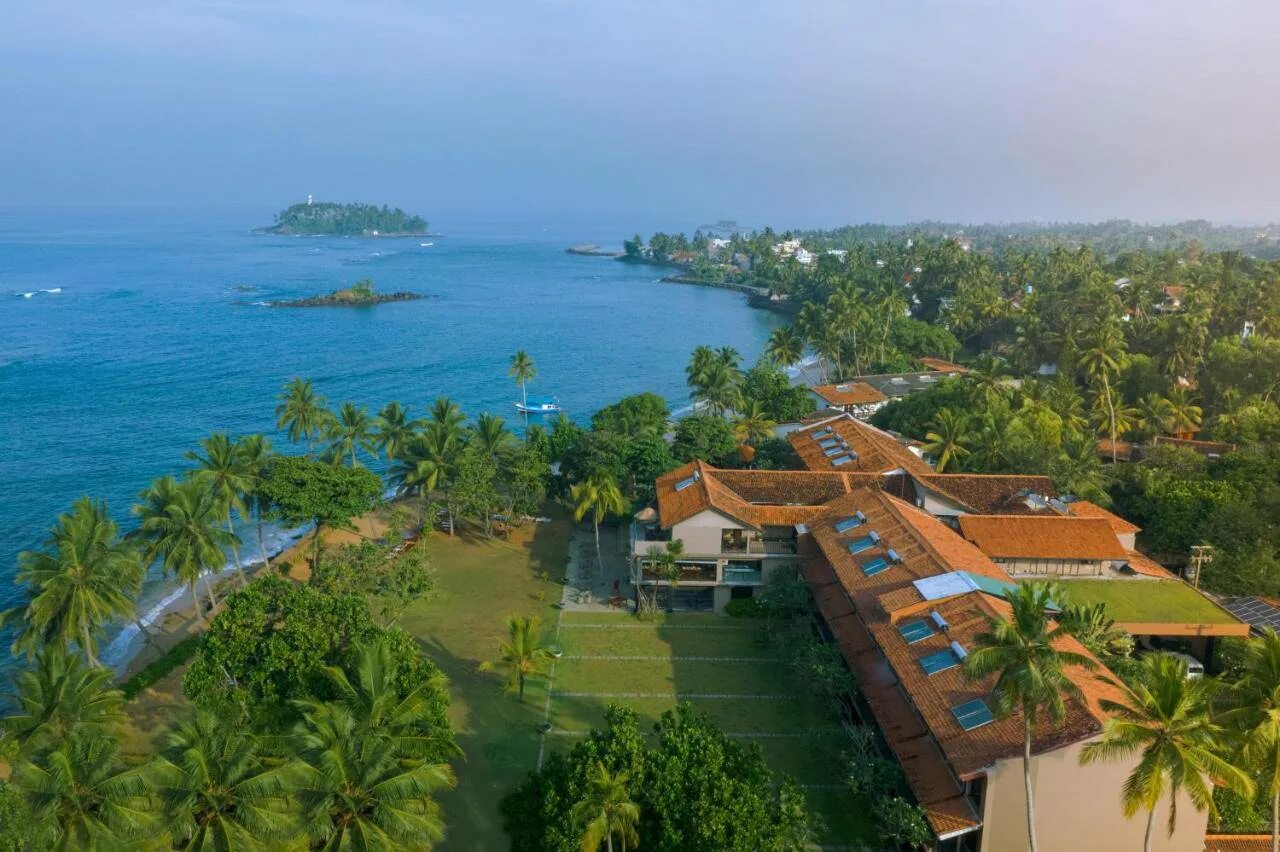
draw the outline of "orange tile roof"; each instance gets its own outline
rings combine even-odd
[[[933,472],[931,467],[918,456],[890,435],[847,414],[843,414],[788,434],[788,440],[806,468],[821,471],[886,473],[896,470],[904,470],[909,473],[929,474]],[[831,461],[841,455],[828,456],[820,442],[827,438],[815,439],[814,434],[820,433],[828,428],[851,449],[855,452],[857,457],[842,465],[834,465]]]
[[[991,558],[1009,558],[1101,560],[1122,560],[1128,557],[1110,523],[1103,518],[1083,518],[1058,515],[962,515],[959,519],[960,532]]]
[[[921,365],[928,369],[936,372],[949,373],[967,373],[967,368],[940,358],[932,357],[922,357],[918,359]]]
[[[1024,512],[1032,511],[1022,500],[1022,495],[1027,492],[1042,495],[1056,495],[1056,489],[1050,477],[1038,475],[1004,474],[944,474],[932,473],[912,475],[925,487],[953,500],[975,512],[986,514]]]
[[[850,383],[815,385],[809,389],[829,404],[834,406],[861,405],[872,404],[885,401],[889,398],[876,388],[868,384],[860,382],[848,382]]]
[[[1117,535],[1133,534],[1141,531],[1140,527],[1100,506],[1090,501],[1084,500],[1076,500],[1066,504],[1072,516],[1086,518],[1101,518],[1107,521]]]
[[[1272,837],[1268,834],[1242,835],[1218,834],[1206,834],[1204,848],[1205,852],[1270,852]]]
[[[1127,554],[1127,560],[1130,568],[1136,573],[1162,579],[1179,579],[1177,575],[1167,569],[1146,555],[1136,550],[1129,550]]]
[[[1100,439],[1097,443],[1097,450],[1099,455],[1104,458],[1109,459],[1113,456],[1118,460],[1128,461],[1134,459],[1135,451],[1139,448],[1134,443],[1118,440],[1114,442],[1114,454],[1112,449],[1113,443],[1110,439]]]

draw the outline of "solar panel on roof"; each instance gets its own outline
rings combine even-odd
[[[849,454],[845,454],[832,459],[833,466],[838,466],[850,463],[853,459]]]
[[[838,455],[847,454],[846,449],[839,445],[837,445],[828,449],[824,450],[824,456],[830,458]]]
[[[863,537],[849,544],[848,549],[851,554],[856,555],[870,549],[876,545],[880,540],[878,534],[873,531],[868,535]]]
[[[917,619],[900,625],[898,629],[904,640],[910,644],[921,640],[934,634],[933,630],[928,623],[921,619]]]
[[[829,428],[824,428],[816,432],[810,433],[810,437],[816,440],[818,440],[828,435],[832,434],[832,430]]]
[[[853,516],[839,520],[833,525],[836,533],[843,533],[860,525],[864,522],[865,518],[860,512]]]
[[[924,672],[929,675],[950,669],[958,665],[960,661],[949,647],[948,649],[930,654],[920,659],[919,662]]]
[[[971,730],[994,721],[994,716],[991,710],[983,699],[978,698],[963,703],[950,709],[959,725],[966,731]]]
[[[677,492],[684,490],[696,483],[700,478],[700,472],[695,471],[692,475],[683,479],[676,483],[675,488]]]
[[[828,449],[840,446],[841,442],[836,438],[832,437],[819,442],[819,446],[825,449]]]
[[[882,572],[888,568],[889,564],[888,560],[883,557],[877,557],[862,563],[861,568],[866,576],[873,576]]]

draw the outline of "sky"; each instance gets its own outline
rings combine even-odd
[[[0,206],[281,206],[305,198],[386,202],[434,217],[437,211],[614,214],[687,222],[727,219],[786,227],[930,219],[976,221],[1206,218],[1226,222],[1280,221],[1279,4],[1262,0],[1044,0],[791,0],[784,2],[669,0],[483,0],[164,2],[149,0],[7,3],[0,28]]]

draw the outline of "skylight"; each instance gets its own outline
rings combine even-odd
[[[848,549],[850,553],[856,555],[870,549],[878,544],[880,540],[879,536],[874,530],[867,535],[849,544]]]
[[[898,628],[901,635],[909,644],[917,642],[934,634],[933,630],[927,622],[921,619],[917,619],[903,624]]]
[[[832,466],[838,466],[847,464],[853,461],[853,457],[847,453],[831,460]]]
[[[835,437],[831,437],[819,442],[819,446],[824,449],[828,449],[840,446],[841,443],[839,439]]]
[[[824,450],[824,455],[829,458],[835,456],[843,454],[847,454],[847,449],[837,444]]]
[[[957,666],[960,661],[949,647],[948,649],[930,654],[920,659],[919,662],[926,675],[931,675]]]
[[[983,699],[979,698],[962,703],[950,709],[963,730],[969,731],[994,721],[994,716],[991,710]]]
[[[692,475],[683,479],[676,483],[675,488],[677,492],[685,490],[700,480],[700,472],[695,470]]]
[[[832,430],[828,427],[813,433],[810,433],[810,437],[815,440],[819,440],[827,436],[832,434]]]
[[[889,561],[883,557],[876,557],[861,564],[862,570],[866,576],[873,576],[886,570],[889,566]]]

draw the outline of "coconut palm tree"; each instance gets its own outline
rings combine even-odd
[[[454,776],[447,765],[397,757],[404,752],[391,737],[373,736],[362,730],[356,717],[342,702],[310,705],[295,731],[301,762],[295,794],[301,805],[307,831],[321,843],[324,850],[429,849],[445,835],[441,811],[433,795],[454,785]]]
[[[804,352],[804,339],[793,325],[781,326],[773,331],[768,340],[765,351],[766,355],[778,366],[785,367],[800,361]]]
[[[141,503],[134,506],[133,511],[140,519],[140,526],[132,534],[144,542],[144,558],[149,562],[159,559],[163,570],[175,576],[189,587],[199,622],[206,624],[196,592],[197,581],[203,574],[205,589],[211,611],[217,605],[208,575],[221,568],[225,561],[225,548],[230,548],[237,540],[234,534],[220,527],[221,509],[213,494],[198,481],[190,480],[179,482],[167,476],[155,481],[149,490],[140,495]]]
[[[109,518],[105,503],[84,496],[74,504],[70,512],[61,515],[45,542],[45,550],[19,553],[16,583],[27,586],[27,605],[7,611],[3,619],[21,621],[13,651],[24,649],[30,655],[43,645],[65,646],[76,642],[91,666],[97,666],[97,638],[103,627],[115,618],[136,618],[133,597],[141,583],[142,568],[136,547],[119,537],[117,525]]]
[[[17,745],[22,753],[29,757],[46,748],[52,748],[73,738],[112,737],[123,720],[124,694],[111,686],[114,676],[111,669],[87,666],[78,656],[61,647],[45,646],[36,653],[34,666],[20,671],[13,679],[13,690],[4,696],[14,712],[0,720],[0,731]]]
[[[315,391],[311,381],[296,377],[287,384],[278,396],[279,402],[275,410],[278,428],[286,429],[292,443],[305,442],[308,454],[312,451],[314,441],[324,430],[330,415],[326,407],[327,400]]]
[[[1057,621],[1096,657],[1107,659],[1126,656],[1133,651],[1134,643],[1132,637],[1115,623],[1107,614],[1106,604],[1100,602],[1090,605],[1064,605]]]
[[[38,848],[69,852],[73,850],[121,849],[131,847],[132,842],[151,834],[159,827],[150,798],[150,769],[145,766],[126,768],[119,759],[115,737],[71,737],[40,757],[38,762],[23,760],[15,767],[11,783],[23,793],[31,805],[33,819],[46,841]]]
[[[450,433],[456,433],[460,431],[462,424],[466,418],[458,405],[447,397],[438,397],[433,404],[430,415],[431,422]]]
[[[1168,399],[1155,392],[1150,392],[1138,401],[1137,407],[1138,411],[1136,425],[1147,436],[1163,435],[1169,431],[1173,416],[1173,407]]]
[[[620,514],[625,511],[626,505],[615,477],[607,471],[598,469],[590,474],[586,480],[570,487],[570,498],[573,503],[575,521],[581,521],[589,512],[592,516],[597,554],[597,564],[603,566],[599,529],[601,520],[611,514]]]
[[[1090,340],[1079,356],[1079,366],[1090,380],[1099,385],[1108,408],[1109,435],[1111,442],[1113,464],[1116,460],[1117,421],[1112,390],[1112,381],[1121,368],[1124,357],[1124,337],[1114,321],[1100,323],[1094,330]]]
[[[1271,814],[1272,852],[1280,852],[1280,638],[1272,628],[1265,628],[1261,637],[1248,643],[1241,677],[1227,688],[1221,697],[1222,710],[1220,721],[1239,744],[1238,753],[1240,765],[1258,773],[1258,784],[1271,800]]]
[[[393,461],[399,457],[407,444],[415,435],[420,424],[417,420],[410,418],[405,407],[399,401],[393,401],[386,404],[374,420],[373,444],[389,461]]]
[[[628,790],[629,774],[624,771],[613,773],[599,760],[591,770],[583,799],[573,807],[571,815],[575,825],[582,831],[581,852],[598,852],[601,842],[605,843],[608,852],[614,852],[613,837],[618,835],[620,842],[620,852],[626,852],[629,844],[639,844],[637,829],[641,808],[630,798]]]
[[[1034,731],[1043,713],[1056,724],[1065,716],[1066,698],[1080,699],[1081,691],[1073,678],[1079,677],[1079,670],[1097,667],[1091,657],[1061,648],[1061,640],[1068,632],[1065,627],[1053,623],[1047,614],[1056,591],[1051,584],[1027,583],[1018,586],[1008,595],[1010,618],[989,617],[988,630],[976,637],[974,647],[963,662],[966,678],[977,681],[996,675],[991,692],[998,718],[1021,713],[1024,733],[1023,763],[1029,849],[1033,852],[1037,850],[1031,770],[1031,755]]]
[[[552,659],[550,652],[541,642],[541,619],[536,616],[513,616],[507,616],[508,639],[499,643],[499,659],[482,663],[480,671],[505,670],[507,677],[507,689],[517,691],[519,700],[523,701],[526,679],[544,672]]]
[[[194,716],[179,723],[168,735],[153,770],[167,829],[179,848],[196,852],[257,848],[264,841],[283,841],[300,834],[300,828],[289,807],[290,767],[269,761],[260,736],[240,726],[230,724],[209,711],[197,711]]]
[[[342,403],[336,415],[328,418],[325,435],[330,442],[323,456],[337,465],[346,457],[349,461],[349,466],[353,468],[360,464],[356,453],[361,449],[376,457],[376,447],[373,429],[373,421],[364,407],[350,401]]]
[[[505,427],[503,418],[486,412],[479,415],[472,431],[472,438],[485,453],[494,458],[510,446],[513,440],[512,434]]]
[[[1157,653],[1144,656],[1121,701],[1104,699],[1099,703],[1110,716],[1104,723],[1102,737],[1083,746],[1080,763],[1139,759],[1123,785],[1122,802],[1126,817],[1147,811],[1144,851],[1151,852],[1156,807],[1167,795],[1170,800],[1169,835],[1176,827],[1176,799],[1185,792],[1197,810],[1216,814],[1212,793],[1215,784],[1225,785],[1246,797],[1252,796],[1252,783],[1244,772],[1218,755],[1223,745],[1223,729],[1212,720],[1213,682],[1204,678],[1188,679],[1186,662],[1172,655]]]
[[[1202,408],[1193,401],[1188,391],[1180,386],[1174,386],[1167,397],[1170,407],[1170,417],[1169,422],[1171,430],[1176,434],[1183,437],[1193,436],[1201,424],[1203,412]]]
[[[740,443],[753,445],[773,437],[773,430],[776,424],[768,415],[763,406],[758,400],[752,400],[749,404],[743,405],[743,409],[734,420],[734,436]]]
[[[936,460],[935,468],[939,472],[945,472],[961,465],[963,461],[972,452],[967,445],[972,438],[967,417],[948,408],[943,408],[936,412],[933,425],[926,435],[922,451]]]
[[[511,357],[509,375],[520,384],[522,393],[522,403],[527,404],[527,382],[532,381],[537,375],[537,370],[531,357],[523,350],[519,350]]]
[[[233,442],[227,433],[219,432],[199,441],[203,454],[193,450],[186,453],[186,459],[197,462],[198,467],[194,474],[195,479],[209,489],[217,503],[223,524],[234,539],[230,545],[232,556],[242,587],[249,583],[239,559],[238,544],[232,520],[232,513],[239,514],[243,520],[249,513],[244,497],[253,488],[242,452],[237,442]]]
[[[264,517],[271,509],[270,502],[264,494],[262,489],[273,454],[270,440],[260,434],[244,436],[237,443],[237,450],[240,456],[242,474],[246,489],[241,495],[241,500],[244,506],[251,511],[254,517],[260,555],[266,567],[270,568],[270,556],[265,545]]]

